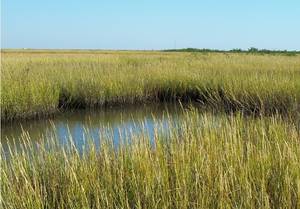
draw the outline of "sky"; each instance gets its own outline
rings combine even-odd
[[[300,50],[300,0],[184,0],[63,0],[1,0],[1,48],[71,49],[134,49],[145,50],[179,48],[189,48],[231,49],[236,48],[247,49],[251,47],[281,50]]]

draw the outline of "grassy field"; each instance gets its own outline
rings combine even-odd
[[[120,146],[114,147],[112,138],[101,139],[99,151],[90,133],[86,133],[86,149],[82,152],[76,148],[70,134],[70,145],[65,147],[60,146],[57,134],[50,138],[46,135],[34,140],[25,130],[21,137],[22,143],[20,147],[12,144],[8,153],[0,142],[1,164],[1,207],[10,209],[63,208],[178,208],[182,209],[195,208],[300,208],[300,55],[296,53],[291,54],[277,53],[197,52],[120,51],[23,50],[3,50],[1,56],[1,121],[3,122],[47,116],[61,110],[73,108],[89,108],[127,104],[156,103],[164,101],[191,101],[212,111],[205,112],[201,109],[182,110],[180,124],[168,119],[168,126],[162,134],[156,127],[153,141],[147,133],[133,133],[130,142],[121,137]]]
[[[1,197],[3,208],[19,209],[26,208],[69,208],[170,208],[253,208],[258,209],[277,208],[300,208],[300,135],[299,128],[294,122],[283,120],[280,115],[260,118],[246,117],[239,114],[227,116],[222,114],[217,121],[211,113],[201,113],[194,110],[185,113],[182,123],[177,127],[169,120],[170,128],[168,134],[161,134],[157,131],[154,141],[151,145],[148,134],[133,134],[133,140],[117,148],[113,146],[110,139],[102,140],[99,152],[90,140],[90,134],[86,133],[88,151],[80,154],[72,145],[63,149],[54,143],[58,140],[54,137],[49,145],[49,139],[41,138],[38,145],[34,144],[27,134],[23,135],[24,144],[18,152],[11,146],[11,158],[2,161],[1,178]],[[0,155],[5,156],[2,149]]]
[[[60,108],[77,108],[147,102],[155,102],[165,100],[192,100],[218,109],[233,110],[240,110],[259,113],[272,112],[286,112],[299,109],[300,93],[300,55],[288,56],[279,54],[269,55],[234,53],[219,53],[203,52],[199,53],[159,52],[99,51],[50,51],[44,50],[37,51],[23,50],[11,51],[2,51],[1,64],[1,120],[3,121],[47,115],[56,111]]]

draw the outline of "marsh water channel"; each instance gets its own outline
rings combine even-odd
[[[70,110],[61,112],[47,119],[43,119],[16,121],[2,124],[1,131],[1,144],[5,155],[9,153],[9,146],[20,150],[24,141],[35,142],[32,144],[38,144],[45,140],[55,139],[59,146],[67,146],[74,145],[81,152],[88,142],[93,142],[97,149],[101,145],[101,140],[106,139],[112,140],[114,146],[119,146],[124,139],[127,142],[131,140],[133,136],[145,136],[152,143],[156,134],[168,135],[170,125],[174,128],[178,127],[180,129],[186,111],[193,109],[198,109],[197,113],[211,113],[213,120],[211,123],[214,127],[223,126],[217,121],[221,121],[221,114],[212,111],[199,106],[199,104],[191,103],[187,104],[169,103],[160,103],[156,104],[148,104],[129,106],[118,106],[93,109]],[[300,122],[298,117],[295,123],[300,131]]]
[[[112,139],[114,144],[117,145],[120,143],[120,139],[129,139],[131,135],[146,134],[152,142],[156,131],[163,132],[167,132],[170,122],[180,125],[180,119],[186,110],[196,106],[191,104],[182,106],[178,104],[150,104],[145,105],[116,107],[109,107],[98,109],[71,110],[60,113],[48,119],[43,119],[23,121],[19,121],[2,124],[1,137],[1,141],[4,151],[8,153],[8,145],[19,147],[22,142],[26,138],[37,142],[41,139],[56,138],[61,146],[70,144],[71,139],[77,148],[81,149],[86,142],[88,135],[89,139],[93,141],[98,147],[102,137]]]

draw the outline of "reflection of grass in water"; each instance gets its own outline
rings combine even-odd
[[[33,120],[17,121],[3,125],[1,131],[1,140],[4,144],[10,141],[14,138],[18,139],[21,134],[23,129],[29,132],[32,140],[40,138],[41,134],[46,134],[49,130],[53,131],[51,127],[51,121],[56,127],[56,133],[60,129],[66,129],[67,125],[71,130],[73,134],[76,130],[82,126],[88,127],[88,129],[93,129],[98,130],[100,126],[107,127],[111,126],[113,127],[117,127],[135,122],[139,123],[149,119],[151,122],[154,117],[160,121],[168,117],[172,117],[175,121],[183,112],[183,110],[190,107],[190,104],[183,107],[175,103],[167,103],[165,104],[158,104],[136,105],[128,105],[120,107],[113,107],[96,109],[76,110],[68,111],[57,115],[51,119],[45,120]]]
[[[25,118],[52,113],[59,107],[64,108],[120,104],[152,102],[164,100],[195,100],[218,109],[222,108],[235,110],[240,109],[251,112],[270,112],[277,111],[281,112],[299,108],[300,88],[300,60],[298,55],[294,56],[246,54],[232,53],[184,53],[140,52],[72,52],[59,52],[55,53],[44,51],[37,53],[7,52],[2,54],[1,120],[7,120],[17,118]]]
[[[208,113],[201,115],[196,111],[186,113],[178,128],[170,128],[168,137],[156,133],[154,146],[150,144],[147,135],[140,135],[135,137],[134,141],[116,149],[111,146],[111,139],[101,141],[101,150],[97,152],[90,141],[90,150],[81,156],[72,146],[64,150],[54,145],[48,152],[43,149],[44,143],[40,141],[40,149],[36,150],[32,147],[29,136],[24,138],[24,153],[12,151],[12,158],[8,161],[2,161],[1,178],[1,189],[3,206],[9,208],[236,208],[296,208],[300,206],[300,157],[299,132],[293,124],[285,122],[276,116],[258,119],[250,118],[246,120],[240,115],[219,118],[215,120],[214,116]],[[27,149],[32,155],[24,154]]]

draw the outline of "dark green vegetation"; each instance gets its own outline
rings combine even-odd
[[[297,50],[292,51],[282,50],[273,50],[263,49],[259,49],[252,47],[247,50],[238,49],[226,50],[208,49],[202,48],[204,49],[192,48],[174,49],[167,49],[162,51],[167,52],[196,52],[205,53],[209,52],[214,53],[239,53],[254,54],[258,54],[262,55],[266,54],[270,54],[277,55],[275,54],[290,56],[295,56],[300,54],[300,51],[295,51]]]
[[[219,109],[260,113],[287,112],[299,109],[300,93],[300,55],[293,56],[273,55],[263,56],[256,54],[230,53],[182,53],[148,52],[76,51],[9,51],[2,53],[1,120],[6,121],[21,118],[26,118],[50,114],[61,108],[83,108],[107,105],[132,104],[144,102],[173,101],[197,101],[201,104]]]

